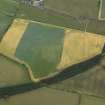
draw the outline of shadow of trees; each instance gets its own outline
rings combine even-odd
[[[22,93],[33,90],[43,87],[46,87],[44,86],[54,84],[67,79],[77,75],[81,73],[85,72],[96,66],[96,65],[100,63],[101,59],[103,59],[103,54],[100,54],[90,59],[80,63],[74,65],[67,68],[60,73],[53,77],[48,79],[43,80],[37,83],[32,83],[24,84],[16,86],[8,87],[0,88],[0,98],[7,98],[8,96],[15,95],[21,93]]]

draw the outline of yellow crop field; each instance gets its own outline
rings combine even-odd
[[[100,35],[86,32],[78,31],[80,30],[76,30],[70,29],[72,30],[66,30],[65,33],[64,44],[62,56],[60,64],[58,65],[58,69],[60,69],[60,70],[65,68],[73,64],[80,63],[78,62],[84,61],[90,58],[96,56],[94,55],[100,54],[104,45],[105,41],[105,37]]]
[[[28,23],[28,21],[21,19],[18,20],[17,18],[16,20],[14,20],[12,25],[11,26],[2,40],[0,46],[0,52],[5,53],[9,55],[12,55],[13,56],[17,47],[19,42],[21,39],[24,32],[27,27]]]

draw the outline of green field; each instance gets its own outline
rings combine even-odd
[[[1,40],[4,34],[7,30],[11,23],[12,23],[13,17],[7,16],[4,14],[0,13],[0,40]]]
[[[60,61],[62,51],[63,47],[64,31],[64,29],[62,29],[54,27],[41,24],[35,23],[29,23],[29,24],[25,32],[24,33],[22,38],[17,48],[16,53],[16,57],[23,61],[24,61],[31,67],[33,74],[36,78],[39,77],[43,77],[48,75],[49,74],[53,73],[57,71],[56,68]]]
[[[27,72],[27,69],[22,65],[12,60],[7,57],[4,56],[0,54],[0,88],[11,86],[23,84],[28,83],[30,82],[30,78]]]
[[[70,27],[78,29],[83,30],[84,27],[82,23],[81,25],[78,21],[79,20],[73,19],[75,18],[70,17],[67,15],[62,14],[57,12],[51,11],[47,9],[42,10],[34,7],[35,8],[26,5],[20,4],[20,6],[17,12],[17,18],[21,18],[30,20],[42,22],[42,23],[53,24],[59,26],[66,27]]]
[[[84,95],[81,97],[81,104],[79,105],[105,105],[105,99],[98,98],[96,97],[92,97]]]
[[[96,57],[96,58],[92,60],[92,59],[88,61],[88,60],[84,62],[81,65],[81,63],[67,68],[68,72],[65,71],[64,75],[62,74],[61,76],[57,77],[63,81],[56,82],[58,83],[55,83],[50,86],[49,87],[59,90],[69,91],[78,92],[85,94],[97,96],[104,97],[105,99],[105,78],[104,80],[105,76],[105,71],[104,67],[105,63],[105,59],[103,55],[100,59],[100,57]],[[66,75],[66,77],[63,76]]]
[[[85,20],[84,16],[86,17],[83,13],[83,18],[79,18],[68,15],[53,11],[53,10],[46,9],[42,10],[34,7],[35,8],[25,5],[21,4],[17,5],[19,4],[12,1],[14,0],[2,0],[4,1],[0,1],[0,4],[6,5],[3,7],[7,8],[8,7],[7,4],[9,3],[3,3],[1,2],[8,1],[6,2],[11,1],[10,4],[11,2],[11,7],[9,7],[8,11],[11,11],[12,15],[8,13],[8,14],[12,16],[14,11],[15,13],[16,11],[16,16],[17,18],[21,18],[31,20],[38,21],[46,23],[53,24],[60,26],[67,27],[75,29],[84,30],[85,28],[86,22],[87,24],[87,19]],[[104,26],[105,28],[105,22],[103,21],[98,21],[98,6],[97,8],[98,2],[96,0],[90,1],[90,2],[86,0],[81,0],[79,5],[77,6],[78,8],[81,4],[82,6],[81,8],[88,7],[88,5],[92,8],[88,9],[90,8],[84,8],[87,10],[82,9],[80,9],[85,11],[85,13],[91,13],[91,17],[93,14],[93,18],[95,15],[95,18],[91,19],[90,17],[89,19],[89,23],[87,29],[88,32],[90,32],[102,34],[104,35],[105,33]],[[16,18],[13,16],[11,19],[11,21],[8,22],[8,25],[5,21],[5,28],[2,28],[0,36],[2,37],[3,35],[2,33],[6,31],[7,28],[8,30],[8,26],[11,24],[12,20],[12,18]],[[77,1],[71,0],[73,1],[69,4],[72,5],[72,2],[74,2],[73,6]],[[2,7],[4,12],[4,9],[7,13],[7,9],[5,9],[1,6],[1,9]],[[46,1],[50,2],[53,0],[49,1],[51,0],[46,0]],[[1,23],[1,27],[3,27],[2,25]],[[7,20],[8,19],[4,20],[7,21]],[[75,13],[77,12],[72,12]],[[2,19],[1,21],[3,21]],[[83,2],[83,5],[82,4]],[[12,8],[14,9],[11,9]]]
[[[99,13],[99,20],[105,20],[105,0],[100,0],[100,4]]]
[[[87,8],[88,8],[88,5],[89,5],[91,5],[91,10],[91,14],[94,14],[95,12],[95,18],[85,18],[87,17],[83,15],[83,17],[81,18],[77,18],[76,16],[76,18],[72,16],[64,14],[64,13],[55,12],[55,11],[48,9],[43,9],[43,10],[33,7],[35,8],[26,5],[20,4],[17,12],[17,18],[21,18],[31,20],[42,22],[50,24],[54,24],[54,25],[66,27],[80,30],[84,31],[85,29],[86,24],[88,23],[87,32],[97,33],[99,34],[103,34],[104,36],[105,32],[105,28],[104,30],[105,24],[105,22],[103,21],[99,21],[98,18],[98,8],[97,8],[98,2],[95,0],[92,1],[92,6],[91,3],[91,0],[90,3],[86,0],[83,2],[87,1],[89,4],[88,3]],[[95,9],[95,10],[97,9],[97,12],[92,11]],[[90,13],[90,9],[89,8],[88,13]],[[80,9],[83,10],[85,9]],[[84,6],[86,6],[85,4]],[[86,11],[85,13],[87,13]]]
[[[60,91],[61,90],[52,89],[44,87],[44,88],[37,89],[37,91],[35,90],[25,93],[24,93],[17,95],[12,96],[7,98],[8,99],[0,99],[0,105],[22,105],[20,104],[25,105],[105,105],[105,99],[103,98],[97,97],[86,95],[70,92]]]
[[[13,0],[1,0],[0,3],[0,41],[2,37],[4,33],[5,33],[12,22],[16,13],[16,8],[17,10],[18,3]]]
[[[98,3],[97,0],[56,0],[56,4],[53,0],[45,0],[44,3],[45,3],[45,7],[52,10],[62,13],[72,16],[76,18],[84,17],[87,18],[96,18],[97,16],[98,11],[97,4]]]
[[[18,7],[18,2],[17,2],[13,0],[1,0],[0,3],[0,12],[6,14],[7,15],[14,16],[14,15],[16,11],[17,5]]]

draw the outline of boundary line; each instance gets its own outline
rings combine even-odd
[[[98,18],[100,21],[105,20],[105,18],[103,18],[101,17],[102,13],[102,6],[103,0],[100,0],[99,12],[98,17]]]

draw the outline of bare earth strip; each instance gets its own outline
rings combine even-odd
[[[22,37],[22,36],[28,25],[28,22],[25,20],[21,20],[23,19],[19,20],[21,19],[17,20],[19,19],[15,20],[14,21],[12,25],[9,30],[8,30],[6,34],[2,40],[0,46],[0,52],[4,53],[8,55],[13,56],[15,53],[17,47]]]

